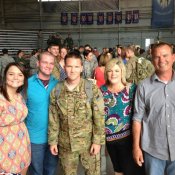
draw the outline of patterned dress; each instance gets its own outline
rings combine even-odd
[[[24,120],[27,115],[28,110],[22,97],[19,93],[17,99],[10,102],[6,100],[2,94],[0,94],[0,174],[1,172],[12,173],[19,173],[25,168],[29,166],[31,159],[31,153],[30,142],[28,132],[26,127],[24,123]]]
[[[103,85],[101,88],[102,93],[104,98],[105,108],[105,121],[106,141],[110,142],[113,141],[114,141],[127,137],[131,134],[131,124],[132,112],[133,98],[135,93],[136,87],[133,83],[130,87],[129,92],[128,94],[127,89],[128,88],[124,88],[121,92],[117,93],[113,93],[109,91],[106,85]]]

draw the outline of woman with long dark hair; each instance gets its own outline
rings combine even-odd
[[[9,63],[6,67],[4,71],[4,76],[2,81],[2,85],[0,87],[0,174],[9,174],[7,173],[26,175],[27,169],[30,163],[31,155],[30,146],[30,142],[28,132],[24,122],[26,116],[28,111],[23,97],[21,94],[23,92],[24,97],[26,93],[27,83],[27,78],[26,73],[24,67],[16,63]]]

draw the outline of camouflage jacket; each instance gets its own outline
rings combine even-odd
[[[127,81],[133,83],[137,84],[141,81],[149,77],[153,74],[155,70],[153,64],[148,60],[142,57],[141,58],[135,57],[132,58],[127,62],[126,67],[126,77]]]
[[[57,62],[56,61],[53,69],[52,74],[55,78],[59,80],[60,78],[60,74],[59,63]]]
[[[31,70],[31,75],[35,74],[36,72],[37,74],[38,69],[37,64],[38,58],[34,55],[29,59],[30,61],[30,70],[31,68],[30,72]]]
[[[65,84],[63,84],[58,100],[56,96],[56,92],[57,86],[52,90],[50,97],[49,119],[48,138],[48,143],[51,145],[60,145],[58,146],[70,152],[78,151],[86,149],[89,149],[92,143],[99,144],[104,144],[105,140],[104,111],[104,103],[102,95],[99,89],[94,84],[92,87],[93,97],[90,103],[85,92],[85,80],[82,78],[79,84],[73,91],[69,91]]]
[[[10,56],[9,56],[6,54],[0,57],[0,67],[1,65],[0,70],[1,75],[3,75],[4,71],[4,70],[8,63],[9,65],[10,62],[14,62],[14,59]]]

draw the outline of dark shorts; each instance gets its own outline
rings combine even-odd
[[[125,138],[119,141],[109,142],[106,143],[107,150],[111,159],[113,165],[114,171],[119,173],[120,172],[124,173],[124,175],[144,175],[144,169],[143,167],[141,168],[136,165],[133,159],[132,152],[132,142],[130,138]]]

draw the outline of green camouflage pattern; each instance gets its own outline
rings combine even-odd
[[[37,73],[38,70],[37,63],[38,60],[36,56],[33,55],[29,60],[30,62],[30,74],[32,75],[36,73]]]
[[[153,74],[155,70],[153,64],[148,60],[142,57],[141,58],[135,57],[134,57],[130,59],[129,60],[126,65],[126,80],[129,82],[137,84],[141,81],[149,77]]]
[[[88,150],[81,152],[74,152],[70,153],[65,151],[66,150],[61,149],[59,152],[59,154],[61,166],[63,170],[63,175],[77,175],[77,168],[80,160],[85,170],[85,174],[88,175],[100,175],[100,154],[98,154],[95,156],[90,155],[89,150]]]
[[[57,89],[58,85],[52,90],[50,97],[49,117],[48,136],[48,141],[50,145],[57,145],[67,151],[72,152],[89,149],[92,144],[93,143],[101,145],[105,143],[105,124],[104,120],[105,116],[104,111],[104,103],[102,95],[100,91],[95,84],[92,86],[93,96],[92,100],[93,101],[89,102],[85,90],[85,80],[82,78],[79,84],[73,91],[69,91],[65,84],[63,84],[58,100],[55,94]]]
[[[0,71],[1,75],[3,75],[5,68],[9,63],[14,62],[14,59],[10,56],[9,56],[6,54],[0,57]]]
[[[55,64],[53,69],[52,74],[55,78],[59,80],[60,78],[60,72],[59,67],[59,63],[55,61]]]

